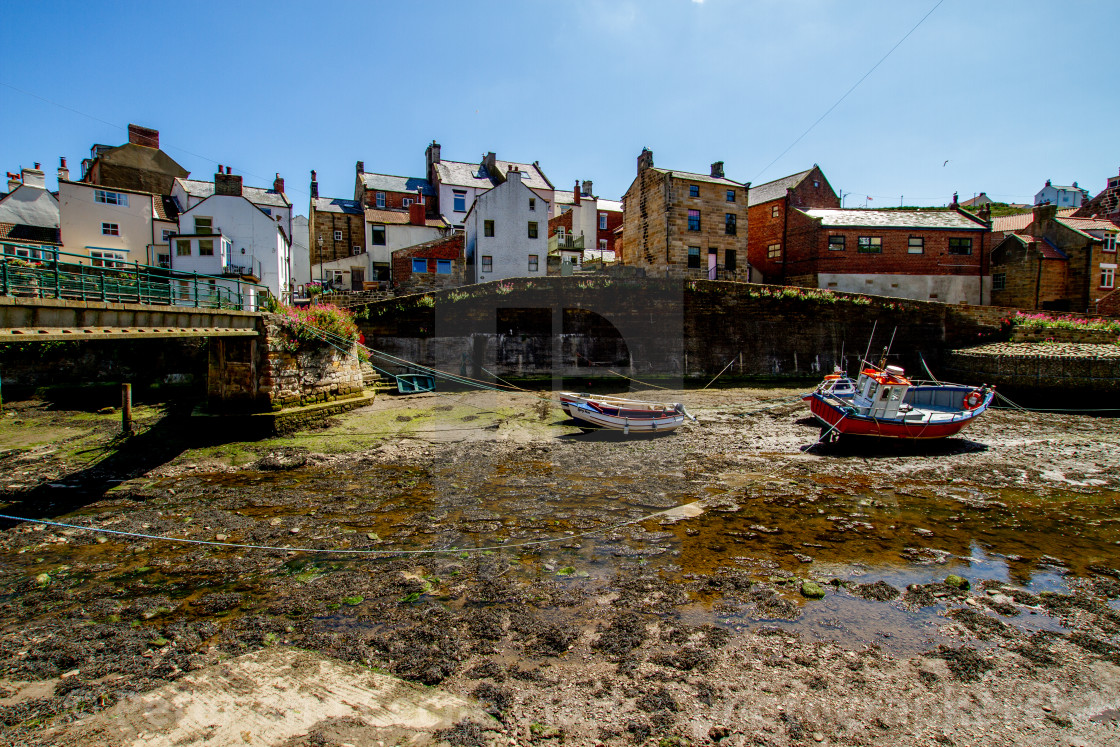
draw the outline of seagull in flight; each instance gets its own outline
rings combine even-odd
[[[948,164],[949,160],[945,160],[943,164],[943,168],[944,167]]]

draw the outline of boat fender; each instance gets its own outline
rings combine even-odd
[[[973,410],[979,407],[983,401],[983,396],[980,390],[971,390],[964,398],[962,405],[965,410]]]

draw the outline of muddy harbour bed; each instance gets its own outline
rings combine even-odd
[[[811,447],[820,432],[793,390],[739,388],[675,394],[699,420],[669,435],[638,438],[584,432],[532,394],[447,393],[390,397],[293,436],[229,444],[218,428],[189,428],[175,407],[137,407],[138,436],[118,440],[119,416],[63,409],[41,401],[5,403],[0,423],[0,513],[73,525],[66,527],[5,520],[0,538],[0,743],[15,745],[252,744],[290,747],[411,744],[496,745],[1105,745],[1120,743],[1120,419],[993,409],[959,436],[937,444]]]

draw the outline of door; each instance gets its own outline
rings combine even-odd
[[[360,291],[364,290],[364,270],[361,268],[351,268],[352,291]]]
[[[717,250],[713,248],[710,248],[708,254],[708,280],[717,280]]]

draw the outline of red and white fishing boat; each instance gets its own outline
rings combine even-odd
[[[632,432],[645,433],[668,432],[680,427],[688,419],[696,420],[681,403],[653,402],[616,397],[569,392],[560,392],[561,405],[565,412],[575,419],[588,424],[589,428],[619,430],[627,434]]]
[[[958,433],[989,407],[995,396],[994,387],[977,387],[932,381],[912,381],[899,366],[876,366],[865,361],[863,369],[856,381],[839,371],[828,376],[816,390],[803,396],[803,400],[809,403],[812,414],[823,424],[822,438],[852,435],[904,439],[939,439]]]

